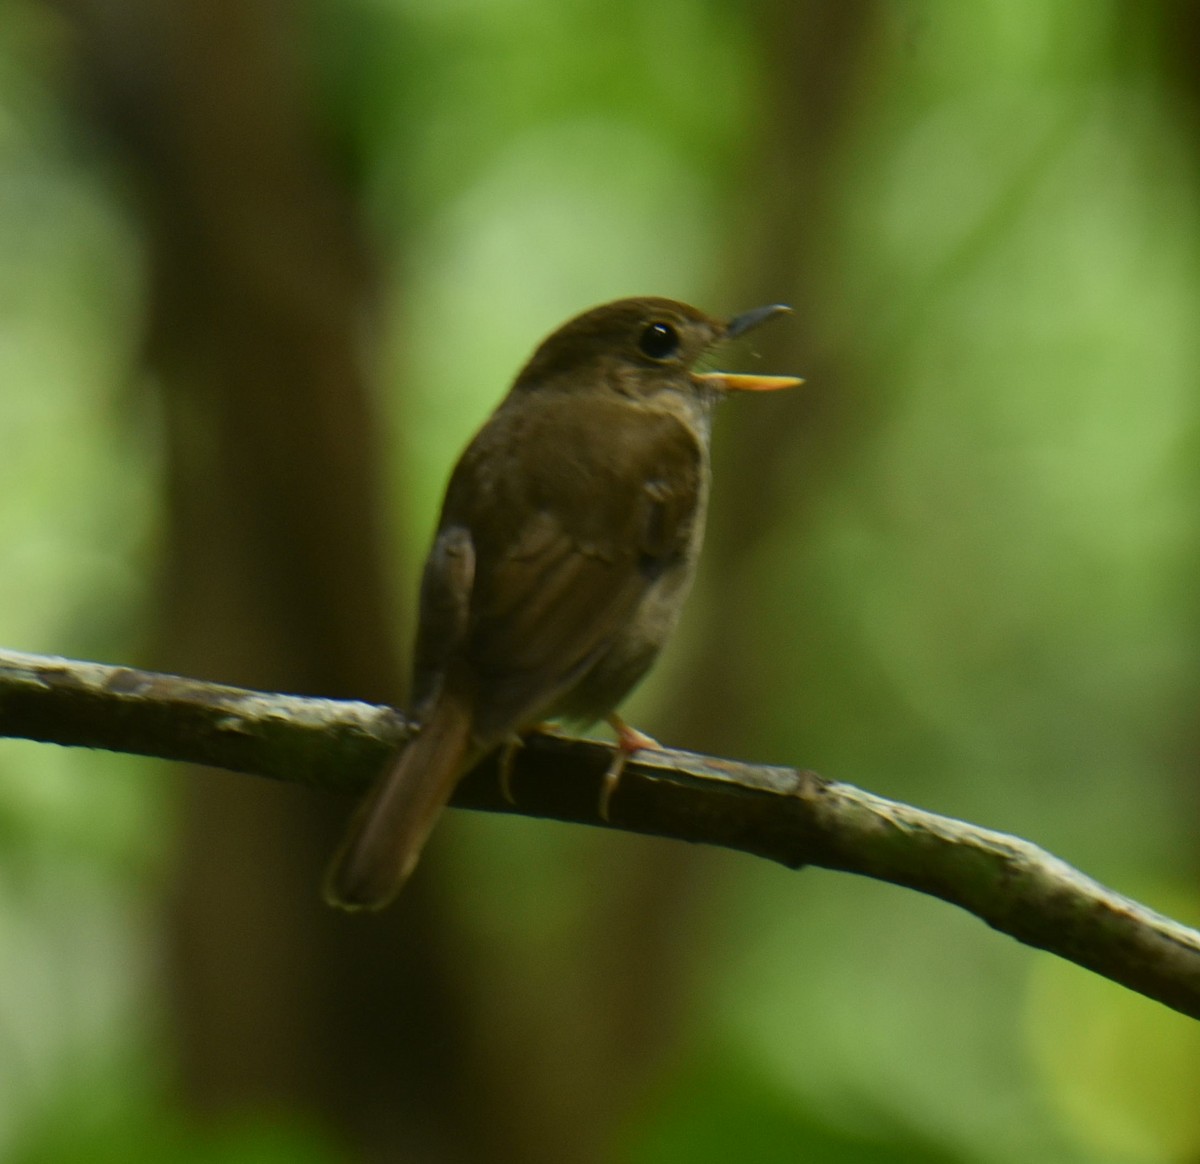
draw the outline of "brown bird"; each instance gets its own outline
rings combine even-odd
[[[591,723],[606,715],[618,734],[617,754],[605,784],[604,813],[625,757],[655,742],[626,726],[612,711],[645,674],[674,628],[691,584],[702,541],[710,474],[710,423],[714,405],[729,390],[772,390],[801,384],[797,378],[693,372],[693,367],[716,343],[742,335],[788,308],[773,304],[720,322],[683,303],[661,298],[629,298],[597,307],[571,320],[541,343],[500,405],[467,447],[452,474],[422,581],[412,708],[420,730],[363,800],[333,861],[325,888],[329,903],[348,909],[378,909],[401,889],[459,778],[480,759],[548,718]]]

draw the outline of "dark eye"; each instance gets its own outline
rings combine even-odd
[[[643,354],[651,359],[659,361],[668,359],[677,354],[680,346],[680,339],[675,329],[667,323],[655,322],[646,327],[639,338],[638,347]]]

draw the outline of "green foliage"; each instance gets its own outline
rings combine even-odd
[[[646,1114],[646,1124],[631,1131],[629,1149],[619,1157],[628,1164],[720,1164],[733,1159],[751,1160],[758,1164],[940,1164],[954,1164],[965,1159],[924,1140],[910,1129],[861,1116],[850,1126],[839,1126],[822,1117],[779,1088],[776,1080],[768,1073],[740,1060],[736,1052],[723,1048],[698,1057],[672,1080],[668,1094],[655,1097],[654,1112]]]
[[[65,1094],[57,1119],[49,1119],[30,1137],[27,1146],[19,1147],[7,1157],[15,1164],[345,1164],[347,1157],[303,1121],[261,1117],[225,1121],[216,1126],[199,1126],[171,1113],[163,1104],[130,1105],[127,1096],[120,1107],[96,1110],[97,1089]]]

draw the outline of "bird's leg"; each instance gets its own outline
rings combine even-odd
[[[613,729],[617,736],[616,747],[612,761],[603,778],[599,802],[599,813],[604,822],[609,820],[609,809],[612,797],[615,793],[628,758],[638,751],[647,748],[659,748],[660,744],[652,737],[630,726],[618,715],[614,713],[606,716],[606,721]]]
[[[511,785],[513,769],[517,753],[524,745],[524,741],[521,735],[514,733],[503,744],[498,763],[498,781],[500,789],[505,801],[510,805],[516,806],[516,802]]]
[[[513,732],[503,745],[498,764],[498,780],[500,789],[505,800],[509,804],[515,806],[516,800],[512,790],[512,776],[517,754],[525,745],[526,737],[532,733],[559,734],[559,729],[556,724],[549,722],[540,722],[520,732]]]

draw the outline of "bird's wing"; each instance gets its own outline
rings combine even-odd
[[[431,704],[444,677],[448,662],[461,647],[469,626],[470,606],[475,574],[475,547],[469,530],[462,526],[443,524],[436,536],[425,564],[421,585],[414,669],[413,706],[419,711]]]
[[[456,570],[434,565],[434,583],[427,572],[422,622],[440,605],[458,612],[441,623],[456,629],[422,654],[427,673],[441,673],[460,660],[475,687],[476,739],[492,741],[547,715],[636,614],[638,605],[664,570],[683,559],[690,545],[703,484],[703,449],[696,434],[676,416],[615,401],[554,397],[517,409],[498,411],[463,457],[448,490],[438,545],[470,541],[472,564],[466,616],[461,613],[462,580],[447,583]]]

